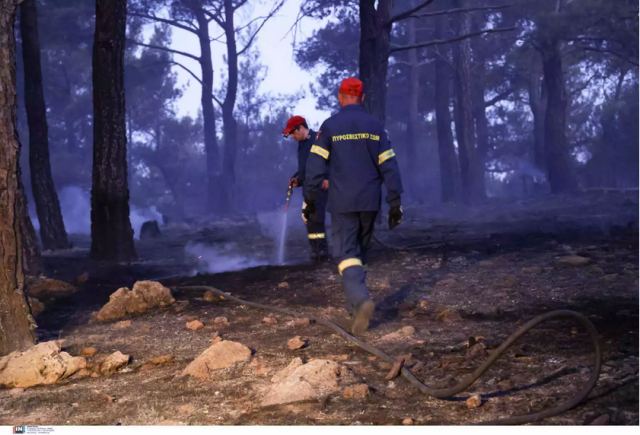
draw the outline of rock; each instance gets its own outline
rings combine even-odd
[[[213,344],[192,361],[182,372],[182,376],[191,376],[199,379],[206,380],[211,379],[214,371],[231,367],[241,362],[248,361],[251,357],[251,350],[246,346],[240,343],[226,340],[223,340]]]
[[[45,310],[45,305],[37,299],[29,296],[28,298],[29,306],[30,306],[33,317],[37,317],[40,314]]]
[[[203,293],[202,298],[204,301],[212,303],[221,301],[223,298],[212,291],[211,290],[207,290]]]
[[[26,294],[31,297],[37,298],[38,300],[45,301],[70,296],[79,290],[76,287],[66,282],[44,277],[29,277],[26,281]]]
[[[410,354],[408,355],[402,355],[395,359],[395,360],[389,371],[385,377],[385,380],[392,380],[398,376],[404,364],[411,356]]]
[[[285,281],[279,283],[278,286],[279,289],[288,289],[289,287],[289,283]]]
[[[291,350],[295,350],[300,349],[306,346],[307,344],[307,340],[301,339],[301,337],[300,336],[296,336],[287,341],[287,347]]]
[[[478,394],[473,394],[465,402],[468,409],[474,409],[480,407],[482,403],[482,399],[480,395]]]
[[[339,392],[342,386],[353,384],[355,379],[351,371],[347,368],[333,361],[319,359],[310,361],[306,364],[301,364],[301,360],[297,358],[286,368],[274,377],[277,382],[267,390],[261,402],[262,406],[275,405],[322,398],[334,393]]]
[[[15,387],[26,388],[37,385],[53,384],[72,375],[87,365],[84,357],[73,357],[66,352],[62,352],[57,341],[50,341],[37,344],[22,352],[17,351],[0,358],[0,384],[10,388]]]
[[[83,357],[92,357],[98,352],[96,348],[94,347],[86,347],[82,349],[80,353]]]
[[[127,315],[143,313],[157,307],[164,307],[173,304],[175,301],[169,289],[158,282],[152,281],[139,281],[134,284],[132,291],[125,287],[119,289],[110,295],[109,302],[103,306],[95,316],[96,320],[101,321],[115,320],[123,317]]]
[[[113,329],[117,330],[124,329],[131,327],[132,323],[132,321],[130,320],[124,320],[116,322],[112,325],[112,329]]]
[[[380,341],[399,341],[412,336],[415,332],[415,328],[412,326],[405,326],[394,332],[385,335],[380,338]]]
[[[576,255],[568,255],[570,256],[565,256],[557,258],[557,262],[561,264],[575,266],[582,266],[587,264],[591,261],[589,258]]]
[[[369,395],[370,390],[368,385],[363,383],[364,384],[357,384],[352,386],[348,386],[344,388],[342,394],[345,399],[350,399],[361,400],[366,399]]]
[[[89,272],[83,272],[83,273],[79,275],[75,278],[75,282],[77,285],[81,285],[86,283],[89,280],[90,276]]]
[[[187,329],[194,331],[204,328],[204,323],[199,320],[193,320],[185,323],[185,325]]]
[[[229,322],[227,318],[223,316],[219,316],[214,319],[214,324],[218,326],[228,326],[229,324]]]
[[[311,322],[309,318],[297,318],[299,319],[294,319],[293,324],[296,327],[304,327],[309,326]]]
[[[169,354],[164,354],[166,355],[161,355],[156,357],[150,358],[149,363],[156,365],[168,364],[174,361],[174,356]]]
[[[441,308],[436,315],[436,320],[446,323],[451,323],[456,322],[461,320],[461,316],[455,311],[451,309],[447,308]]]
[[[414,424],[414,420],[411,418],[407,417],[402,420],[402,425],[412,425]]]
[[[104,375],[109,375],[115,373],[119,369],[129,363],[130,357],[131,356],[123,354],[119,351],[116,351],[105,358],[101,363],[99,368],[99,372]]]
[[[150,221],[146,221],[142,224],[139,239],[142,240],[148,240],[160,238],[161,234],[158,223],[155,219]]]
[[[487,353],[485,344],[481,342],[477,342],[471,346],[467,350],[466,354],[466,358],[469,360],[481,358],[487,356]]]
[[[262,319],[262,323],[266,324],[267,325],[275,325],[278,323],[277,319],[273,316],[267,316]]]

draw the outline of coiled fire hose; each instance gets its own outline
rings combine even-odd
[[[401,375],[421,392],[426,395],[441,399],[449,398],[465,390],[470,386],[515,342],[528,331],[543,322],[558,318],[569,318],[575,321],[585,328],[591,340],[594,351],[592,372],[586,384],[568,400],[542,411],[523,415],[513,416],[498,420],[485,422],[480,424],[501,425],[510,425],[530,423],[546,418],[560,414],[575,407],[585,399],[594,387],[600,375],[602,354],[597,331],[591,321],[583,315],[577,312],[569,310],[555,310],[536,316],[523,325],[506,339],[499,347],[492,351],[487,360],[473,372],[469,374],[456,385],[448,388],[431,388],[415,377],[409,369],[401,367]],[[300,313],[282,308],[244,300],[210,286],[197,285],[175,286],[179,289],[192,290],[209,290],[222,299],[226,299],[249,306],[295,317],[299,317]],[[329,328],[347,340],[355,344],[364,350],[390,363],[394,363],[395,359],[373,346],[350,334],[334,322],[317,317],[308,316],[310,320]]]

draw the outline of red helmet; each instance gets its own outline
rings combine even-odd
[[[306,124],[306,121],[304,117],[298,115],[294,115],[288,119],[287,123],[285,127],[282,132],[282,134],[286,137],[290,135],[297,127],[303,124]]]
[[[340,85],[339,93],[360,97],[363,93],[363,82],[356,77],[350,77],[343,80]]]

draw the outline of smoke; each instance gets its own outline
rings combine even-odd
[[[190,243],[185,246],[185,252],[196,260],[198,264],[197,267],[197,272],[217,273],[229,271],[235,271],[269,264],[268,260],[255,257],[247,256],[239,254],[241,249],[234,243],[227,243],[216,247],[200,243]]]
[[[77,186],[66,186],[59,191],[58,197],[66,230],[68,234],[74,234],[89,235],[91,230],[90,211],[91,213],[90,192]],[[163,221],[162,215],[158,211],[155,206],[143,209],[131,205],[130,218],[135,237],[139,238],[141,225],[146,221],[151,220],[157,220],[161,225]],[[35,209],[34,201],[30,198],[29,205],[29,213],[36,231],[39,231],[40,226]]]

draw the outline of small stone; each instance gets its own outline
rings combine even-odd
[[[215,371],[222,369],[231,367],[241,362],[248,361],[251,357],[251,350],[246,346],[237,342],[223,340],[214,344],[204,351],[189,364],[182,372],[183,376],[187,375],[204,380],[209,380],[213,378]]]
[[[589,258],[576,255],[570,255],[568,256],[564,256],[557,259],[558,263],[567,265],[576,266],[582,266],[587,264],[591,261]]]
[[[480,407],[482,403],[482,399],[480,395],[478,394],[474,394],[468,398],[465,403],[468,409],[474,409]]]
[[[132,324],[132,321],[130,320],[121,320],[123,321],[119,321],[113,324],[112,328],[117,330],[129,328]]]
[[[207,290],[203,293],[202,298],[203,300],[207,302],[216,302],[220,300],[220,297],[210,290]]]
[[[204,323],[199,320],[193,320],[185,323],[185,325],[187,329],[194,331],[200,330],[201,329],[205,327]]]
[[[221,316],[219,316],[215,318],[213,323],[216,325],[221,326],[225,326],[229,325],[229,321],[228,321],[227,317]]]
[[[278,283],[278,288],[281,289],[288,289],[289,287],[289,283],[285,281]]]
[[[343,397],[346,399],[362,400],[368,397],[370,391],[368,385],[363,383],[345,387],[343,390]]]
[[[309,326],[311,322],[309,318],[299,318],[294,320],[294,326],[297,327],[304,327]]]
[[[484,343],[480,342],[477,342],[470,347],[469,348],[466,353],[466,358],[470,360],[479,358],[484,357],[487,355],[486,347]]]
[[[92,357],[97,353],[97,349],[94,347],[85,347],[80,352],[82,356],[87,357]]]
[[[70,404],[72,405],[71,406],[75,408],[79,407],[80,406],[78,402],[74,402]]]
[[[273,316],[267,316],[262,319],[262,323],[266,324],[267,325],[275,325],[278,323],[277,319]]]
[[[307,341],[303,339],[302,340],[300,336],[296,336],[287,341],[287,347],[291,350],[295,350],[300,349],[306,346],[307,345]]]
[[[420,299],[417,304],[417,308],[421,311],[424,312],[428,311],[430,307],[430,302],[425,299]]]
[[[116,351],[103,360],[100,366],[100,371],[103,375],[107,375],[111,374],[115,372],[120,368],[128,364],[131,356],[123,354],[119,351]]]
[[[402,425],[412,425],[414,424],[414,420],[411,418],[407,417],[402,420]]]
[[[150,359],[149,361],[151,364],[158,365],[166,364],[170,363],[174,361],[174,356],[169,354],[164,354],[166,355],[161,355]]]
[[[444,308],[440,310],[436,316],[436,320],[446,323],[452,323],[461,320],[461,316],[455,311],[451,309],[447,308]]]

